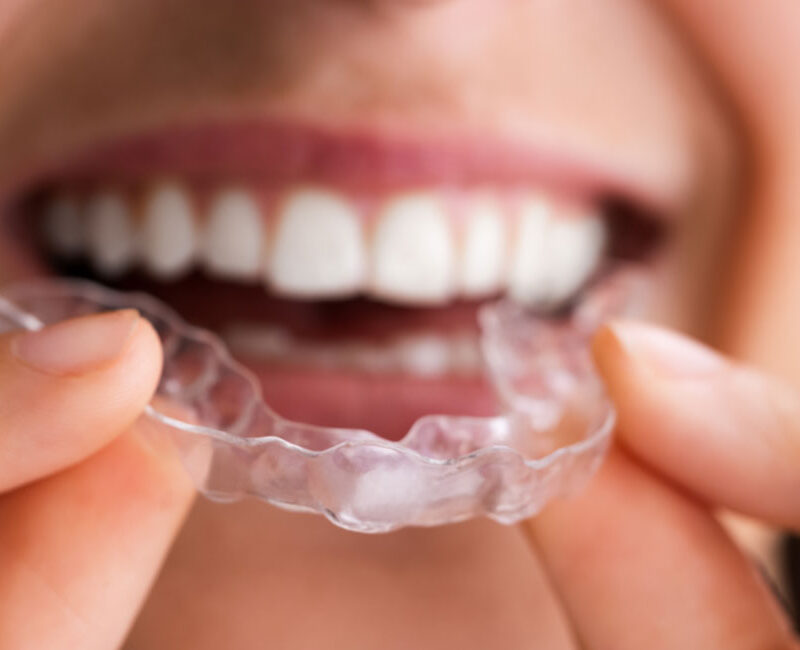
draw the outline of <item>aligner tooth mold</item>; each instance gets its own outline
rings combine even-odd
[[[339,527],[367,533],[387,532],[408,525],[435,526],[484,515],[507,525],[535,515],[551,499],[577,491],[595,471],[608,448],[616,415],[592,366],[587,347],[591,334],[603,320],[627,308],[642,279],[638,274],[624,271],[613,274],[590,293],[568,319],[543,318],[506,299],[486,306],[479,312],[486,373],[497,393],[501,414],[488,418],[430,415],[417,420],[402,440],[392,443],[369,431],[323,427],[290,421],[276,414],[263,400],[257,379],[230,355],[219,337],[188,324],[164,304],[144,294],[122,293],[82,280],[44,280],[8,287],[0,298],[0,331],[20,328],[33,329],[68,318],[126,307],[136,307],[154,326],[163,344],[165,363],[159,387],[143,418],[170,437],[199,490],[210,499],[227,502],[251,495],[285,509],[321,513]]]

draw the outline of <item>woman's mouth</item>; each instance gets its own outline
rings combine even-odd
[[[483,302],[501,295],[556,315],[565,313],[609,267],[623,263],[655,263],[666,222],[647,199],[648,192],[576,162],[497,146],[455,147],[391,142],[376,136],[342,136],[302,128],[250,125],[181,130],[122,141],[58,163],[17,195],[10,224],[28,232],[35,258],[56,273],[94,277],[106,285],[142,289],[165,300],[190,322],[220,332],[235,355],[260,377],[266,401],[282,416],[315,424],[367,428],[393,439],[401,437],[415,420],[426,414],[487,415],[495,412],[494,396],[484,379],[477,339],[476,311]]]

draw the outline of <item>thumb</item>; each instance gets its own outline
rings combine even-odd
[[[0,336],[0,493],[77,463],[97,450],[130,426],[150,400],[160,376],[162,355],[158,337],[151,325],[134,310],[124,310],[68,320],[35,332],[13,332]]]

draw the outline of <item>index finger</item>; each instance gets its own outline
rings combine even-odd
[[[654,469],[708,502],[795,529],[800,528],[800,399],[793,390],[751,369],[736,364],[708,348],[679,335],[657,327],[631,322],[617,322],[598,332],[593,348],[596,362],[618,411],[618,434],[629,450]]]

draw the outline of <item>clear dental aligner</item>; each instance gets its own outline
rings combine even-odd
[[[262,398],[257,378],[231,357],[218,336],[189,325],[162,303],[144,294],[120,293],[83,280],[45,280],[7,288],[0,297],[0,331],[18,328],[33,329],[71,317],[133,306],[154,325],[163,343],[165,362],[160,384],[145,416],[171,437],[199,490],[212,500],[231,501],[250,494],[285,509],[320,513],[342,528],[369,533],[385,532],[409,525],[441,525],[483,515],[508,525],[535,514],[552,499],[575,491],[595,472],[609,444],[615,414],[593,369],[588,352],[588,339],[602,320],[627,308],[641,278],[623,271],[610,276],[584,300],[569,319],[540,318],[507,299],[485,306],[480,313],[481,342],[487,373],[504,410],[500,416],[484,418],[431,415],[417,420],[403,439],[392,443],[366,430],[330,428],[289,421],[274,413]]]

